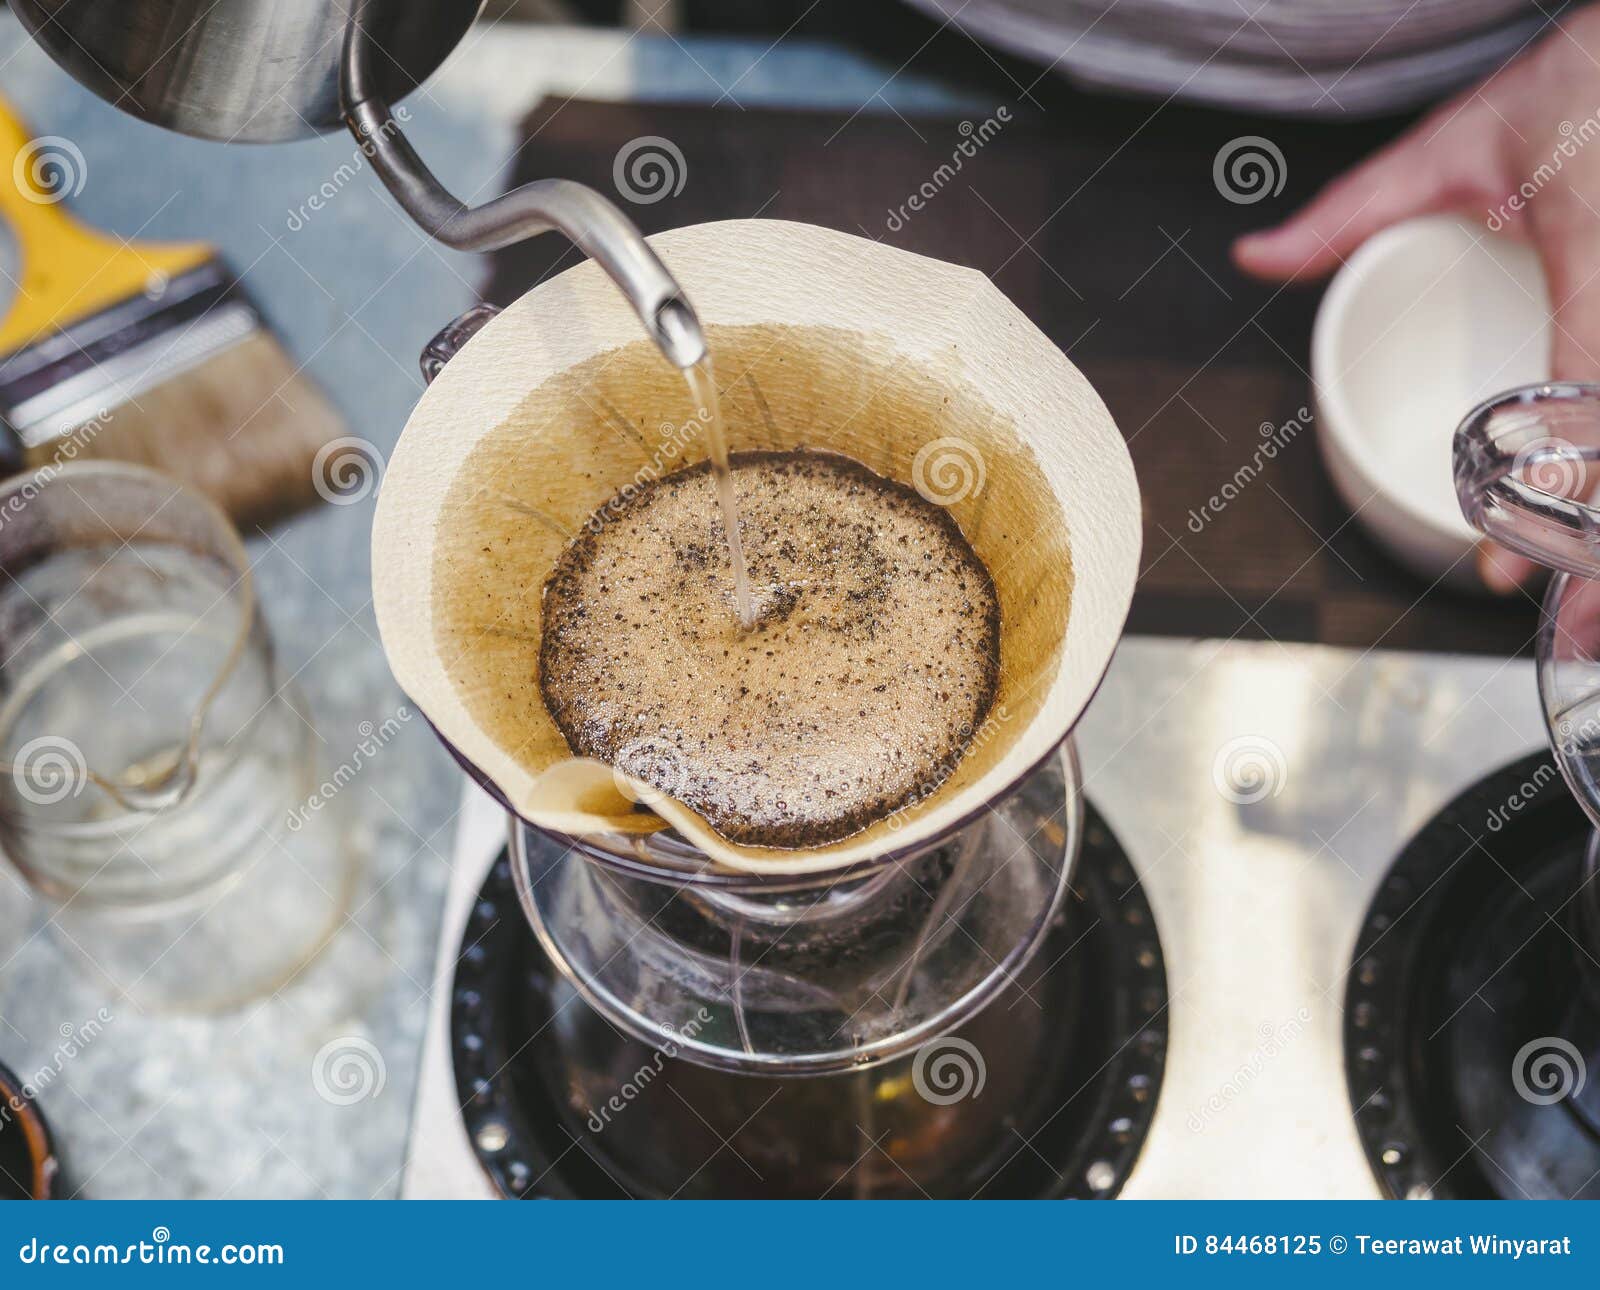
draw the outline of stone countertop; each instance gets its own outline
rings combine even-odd
[[[399,1183],[461,776],[422,722],[406,722],[343,790],[351,841],[365,856],[363,875],[347,923],[321,958],[283,991],[221,1016],[164,1019],[137,1013],[69,963],[20,878],[0,865],[0,1061],[38,1083],[65,1162],[69,1193],[100,1197],[362,1197],[394,1195]],[[80,88],[0,14],[0,85],[34,134],[68,138],[84,156],[84,185],[70,205],[82,220],[132,239],[203,239],[221,246],[291,354],[327,390],[354,434],[387,455],[422,387],[415,358],[429,337],[474,301],[483,270],[477,259],[434,246],[394,208],[343,135],[276,146],[231,147],[169,135],[121,114]],[[873,110],[949,110],[962,102],[938,85],[815,42],[680,41],[602,31],[479,24],[434,80],[408,100],[408,134],[445,183],[476,202],[498,192],[517,123],[542,96],[856,109],[878,96]],[[403,702],[378,647],[369,583],[370,494],[247,537],[263,609],[282,659],[311,707],[329,767],[347,763],[369,732],[394,717]],[[355,1042],[376,1053],[383,1076],[360,1101],[333,1105],[315,1091],[314,1058],[333,1041]],[[64,1034],[86,1037],[63,1059]],[[105,1009],[109,1023],[85,1027]]]

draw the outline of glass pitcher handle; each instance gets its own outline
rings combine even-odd
[[[1587,500],[1600,490],[1600,384],[1548,383],[1514,388],[1479,405],[1459,424],[1454,441],[1454,481],[1463,514],[1472,526],[1501,545],[1543,565],[1586,578],[1600,577],[1600,511]]]
[[[425,383],[431,384],[446,364],[481,328],[499,314],[500,307],[482,302],[461,315],[437,333],[422,350],[419,361]]]

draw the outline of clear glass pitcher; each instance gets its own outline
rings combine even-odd
[[[1467,521],[1498,544],[1556,571],[1545,596],[1536,652],[1540,693],[1552,745],[1565,778],[1591,820],[1600,828],[1600,583],[1600,509],[1592,500],[1600,490],[1600,384],[1534,384],[1512,389],[1478,406],[1459,424],[1454,443],[1454,476],[1458,498]]]
[[[279,665],[256,601],[250,562],[235,530],[209,501],[150,469],[110,463],[71,463],[0,485],[0,856],[26,879],[46,929],[68,955],[141,1009],[194,1012],[227,1008],[281,987],[311,961],[343,919],[354,877],[354,859],[335,809],[320,809],[318,737],[300,699]]]
[[[1555,760],[1568,785],[1594,827],[1600,831],[1600,580],[1600,392],[1600,383],[1549,383],[1514,388],[1479,405],[1459,424],[1454,441],[1454,480],[1466,520],[1496,543],[1557,572],[1546,591],[1536,650],[1539,692]],[[1590,839],[1580,918],[1591,944],[1600,944],[1600,833]]]

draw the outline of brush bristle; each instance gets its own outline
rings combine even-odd
[[[174,476],[212,497],[241,527],[263,525],[316,502],[313,463],[319,449],[345,432],[338,414],[312,382],[296,371],[291,359],[268,333],[257,332],[195,367],[114,408],[102,418],[27,452],[31,468],[68,459],[108,459],[146,465]]]

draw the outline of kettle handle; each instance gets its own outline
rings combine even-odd
[[[1600,577],[1600,510],[1587,500],[1600,489],[1600,383],[1544,383],[1513,388],[1479,405],[1462,420],[1454,437],[1453,472],[1458,501],[1468,523],[1495,542],[1544,566],[1586,578]]]

